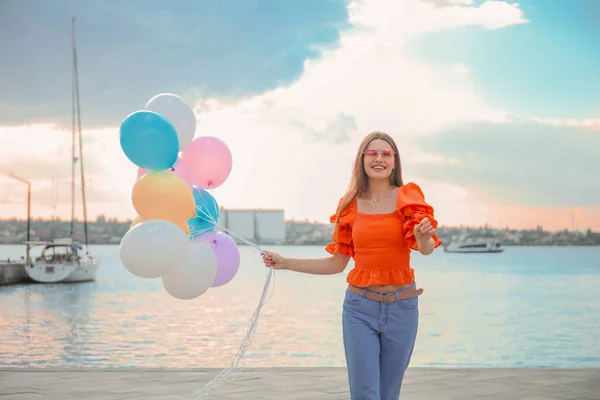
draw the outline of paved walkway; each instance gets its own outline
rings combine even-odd
[[[79,399],[113,400],[122,399],[151,399],[174,400],[189,399],[191,393],[201,388],[221,370],[203,370],[93,369],[70,370],[60,369],[0,369],[0,400]],[[402,400],[471,400],[475,399],[522,400],[600,400],[600,369],[581,369],[561,370],[539,369],[445,369],[413,368],[408,371],[402,394]],[[205,398],[218,399],[272,400],[349,400],[345,370],[337,368],[277,368],[273,369],[245,369],[233,382],[229,381]]]

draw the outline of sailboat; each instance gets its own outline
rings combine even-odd
[[[89,242],[88,237],[87,212],[85,192],[85,183],[83,159],[82,136],[79,101],[79,88],[77,58],[75,34],[75,16],[72,20],[72,53],[73,57],[72,100],[72,133],[71,180],[71,222],[70,237],[53,239],[52,241],[26,241],[27,248],[26,253],[27,258],[25,269],[30,279],[39,283],[79,282],[95,280],[99,265],[99,261],[92,256],[88,247]],[[79,162],[80,170],[82,201],[83,205],[85,252],[82,245],[74,241],[75,205],[75,165]],[[41,255],[32,261],[30,255],[30,250],[32,246],[43,246]],[[79,154],[76,156],[76,136],[78,140],[78,145]]]

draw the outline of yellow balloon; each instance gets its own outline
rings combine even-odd
[[[132,199],[133,205],[138,214],[143,220],[156,219],[160,219],[169,221],[179,225],[184,220],[187,225],[187,220],[195,216],[195,201],[191,190],[184,180],[170,173],[161,171],[157,171],[148,173],[137,180],[133,187],[132,194]]]
[[[190,229],[188,224],[187,221],[183,221],[183,222],[176,223],[178,222],[173,222],[186,232],[186,234],[190,235]],[[131,224],[130,229],[137,225],[138,224],[145,221],[139,215],[134,218],[134,219]],[[171,222],[173,221],[168,221]]]

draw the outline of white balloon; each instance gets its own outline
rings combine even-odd
[[[140,223],[129,230],[123,237],[120,244],[120,258],[123,265],[134,275],[144,278],[156,278],[160,277],[178,265],[184,263],[187,259],[189,237],[180,227],[168,221],[162,220],[149,220]]]
[[[216,278],[217,270],[217,260],[211,246],[207,244],[199,242],[189,242],[188,259],[167,274],[162,276],[163,286],[171,296],[183,300],[189,300],[198,297],[207,291],[211,286]]]
[[[168,93],[164,93],[155,96],[148,101],[144,108],[157,113],[166,118],[174,127],[177,133],[179,140],[179,149],[182,150],[190,144],[194,137],[196,129],[196,118],[193,109],[180,97],[174,94]]]

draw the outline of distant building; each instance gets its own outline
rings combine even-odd
[[[536,228],[536,232],[541,233],[545,232],[544,231],[542,226],[541,225],[537,225]]]
[[[286,239],[286,229],[283,209],[227,209],[221,208],[219,224],[239,236],[249,241],[259,244],[283,244]],[[236,242],[241,243],[234,235],[231,235]]]

